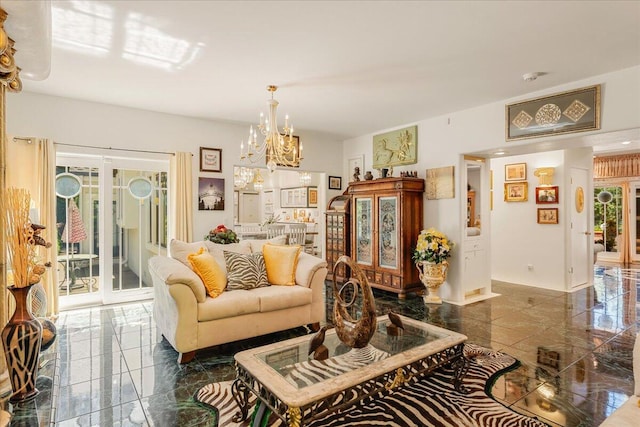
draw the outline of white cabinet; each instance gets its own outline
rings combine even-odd
[[[469,293],[473,293],[482,294],[486,293],[486,287],[490,293],[490,283],[486,283],[488,275],[489,268],[486,250],[484,248],[484,242],[479,239],[475,240],[464,240],[464,280],[462,280],[464,296],[467,297]]]

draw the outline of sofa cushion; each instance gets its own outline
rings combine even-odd
[[[212,255],[208,252],[206,248],[201,247],[197,253],[188,255],[188,259],[194,272],[200,277],[203,282],[209,296],[216,299],[224,290],[227,283],[226,276],[224,272]]]
[[[299,257],[296,272],[296,284],[309,287],[315,274],[319,269],[328,267],[326,261],[315,256],[302,252]]]
[[[202,303],[198,303],[198,322],[204,322],[219,319],[234,317],[247,314],[260,312],[260,300],[258,296],[254,294],[255,290],[250,291],[246,290],[235,290],[233,291],[223,292],[218,298],[208,298]],[[238,327],[242,327],[240,324]]]
[[[288,287],[278,286],[271,286],[252,290],[251,294],[258,297],[260,301],[260,312],[266,312],[273,311],[312,304],[312,290],[301,286],[292,286]]]
[[[195,272],[189,267],[177,260],[163,256],[154,256],[148,261],[149,270],[167,285],[184,284],[191,288],[198,302],[204,302],[206,298],[206,290],[201,280]],[[154,285],[155,287],[155,278]]]
[[[169,246],[170,256],[174,259],[179,261],[188,267],[191,268],[190,262],[188,260],[188,255],[194,253],[198,252],[201,247],[206,247],[203,241],[197,242],[189,243],[175,239],[172,239]]]
[[[297,245],[286,246],[267,243],[263,247],[263,253],[266,267],[267,277],[270,284],[275,285],[282,285],[291,286],[295,285],[295,272],[297,267],[298,259],[301,250],[301,246]]]
[[[213,256],[226,274],[227,274],[226,262],[224,254],[224,251],[243,254],[251,254],[251,246],[248,242],[244,241],[238,243],[226,244],[222,244],[214,243],[209,241],[205,241],[204,243],[209,251]]]
[[[287,245],[287,235],[281,235],[268,239],[247,239],[242,241],[247,242],[250,244],[252,254],[253,253],[260,252],[264,251],[263,250],[263,246],[268,243],[275,245]]]
[[[265,265],[264,258],[261,253],[249,254],[245,255],[227,251],[223,251],[226,262],[227,272],[227,290],[250,289],[269,286]]]

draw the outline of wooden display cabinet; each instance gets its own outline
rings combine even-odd
[[[351,196],[344,194],[333,198],[329,201],[326,214],[326,259],[328,266],[328,280],[333,280],[333,269],[336,262],[341,255],[350,255],[351,251],[351,237],[350,228],[351,224],[350,205]],[[336,272],[336,280],[342,282],[349,278],[350,272],[344,263],[340,263]]]
[[[355,182],[350,183],[347,192],[352,196],[351,241],[351,257],[364,272],[371,286],[397,293],[400,298],[405,298],[407,293],[425,290],[419,279],[419,274],[412,260],[412,252],[423,224],[423,196],[425,184],[423,179],[415,178],[399,177]]]

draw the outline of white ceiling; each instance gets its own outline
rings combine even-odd
[[[52,1],[52,69],[45,81],[24,80],[24,91],[41,93],[196,117],[247,123],[257,121],[260,110],[266,112],[267,84],[279,85],[280,116],[289,113],[296,129],[323,131],[342,137],[351,137],[533,92],[580,79],[640,64],[640,1],[421,1],[277,1]],[[541,72],[546,74],[532,82],[523,82],[523,73]],[[16,41],[16,60],[20,66],[20,40]]]

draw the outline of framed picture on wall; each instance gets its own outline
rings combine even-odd
[[[558,208],[537,208],[537,224],[558,224]]]
[[[536,204],[555,204],[559,203],[558,192],[558,186],[552,186],[548,187],[536,187]]]
[[[328,188],[330,189],[337,190],[341,190],[341,184],[342,178],[337,176],[329,176],[328,179]]]
[[[528,186],[527,182],[516,182],[512,183],[504,183],[504,202],[522,202],[528,200]]]
[[[221,158],[222,154],[222,149],[208,148],[204,147],[200,147],[200,172],[222,172],[222,162]]]
[[[527,179],[526,163],[516,163],[514,164],[509,164],[505,165],[505,181],[523,181]]]
[[[224,210],[224,204],[225,198],[224,196],[225,180],[221,178],[213,178],[199,177],[198,198],[198,210],[203,211],[220,210]]]

